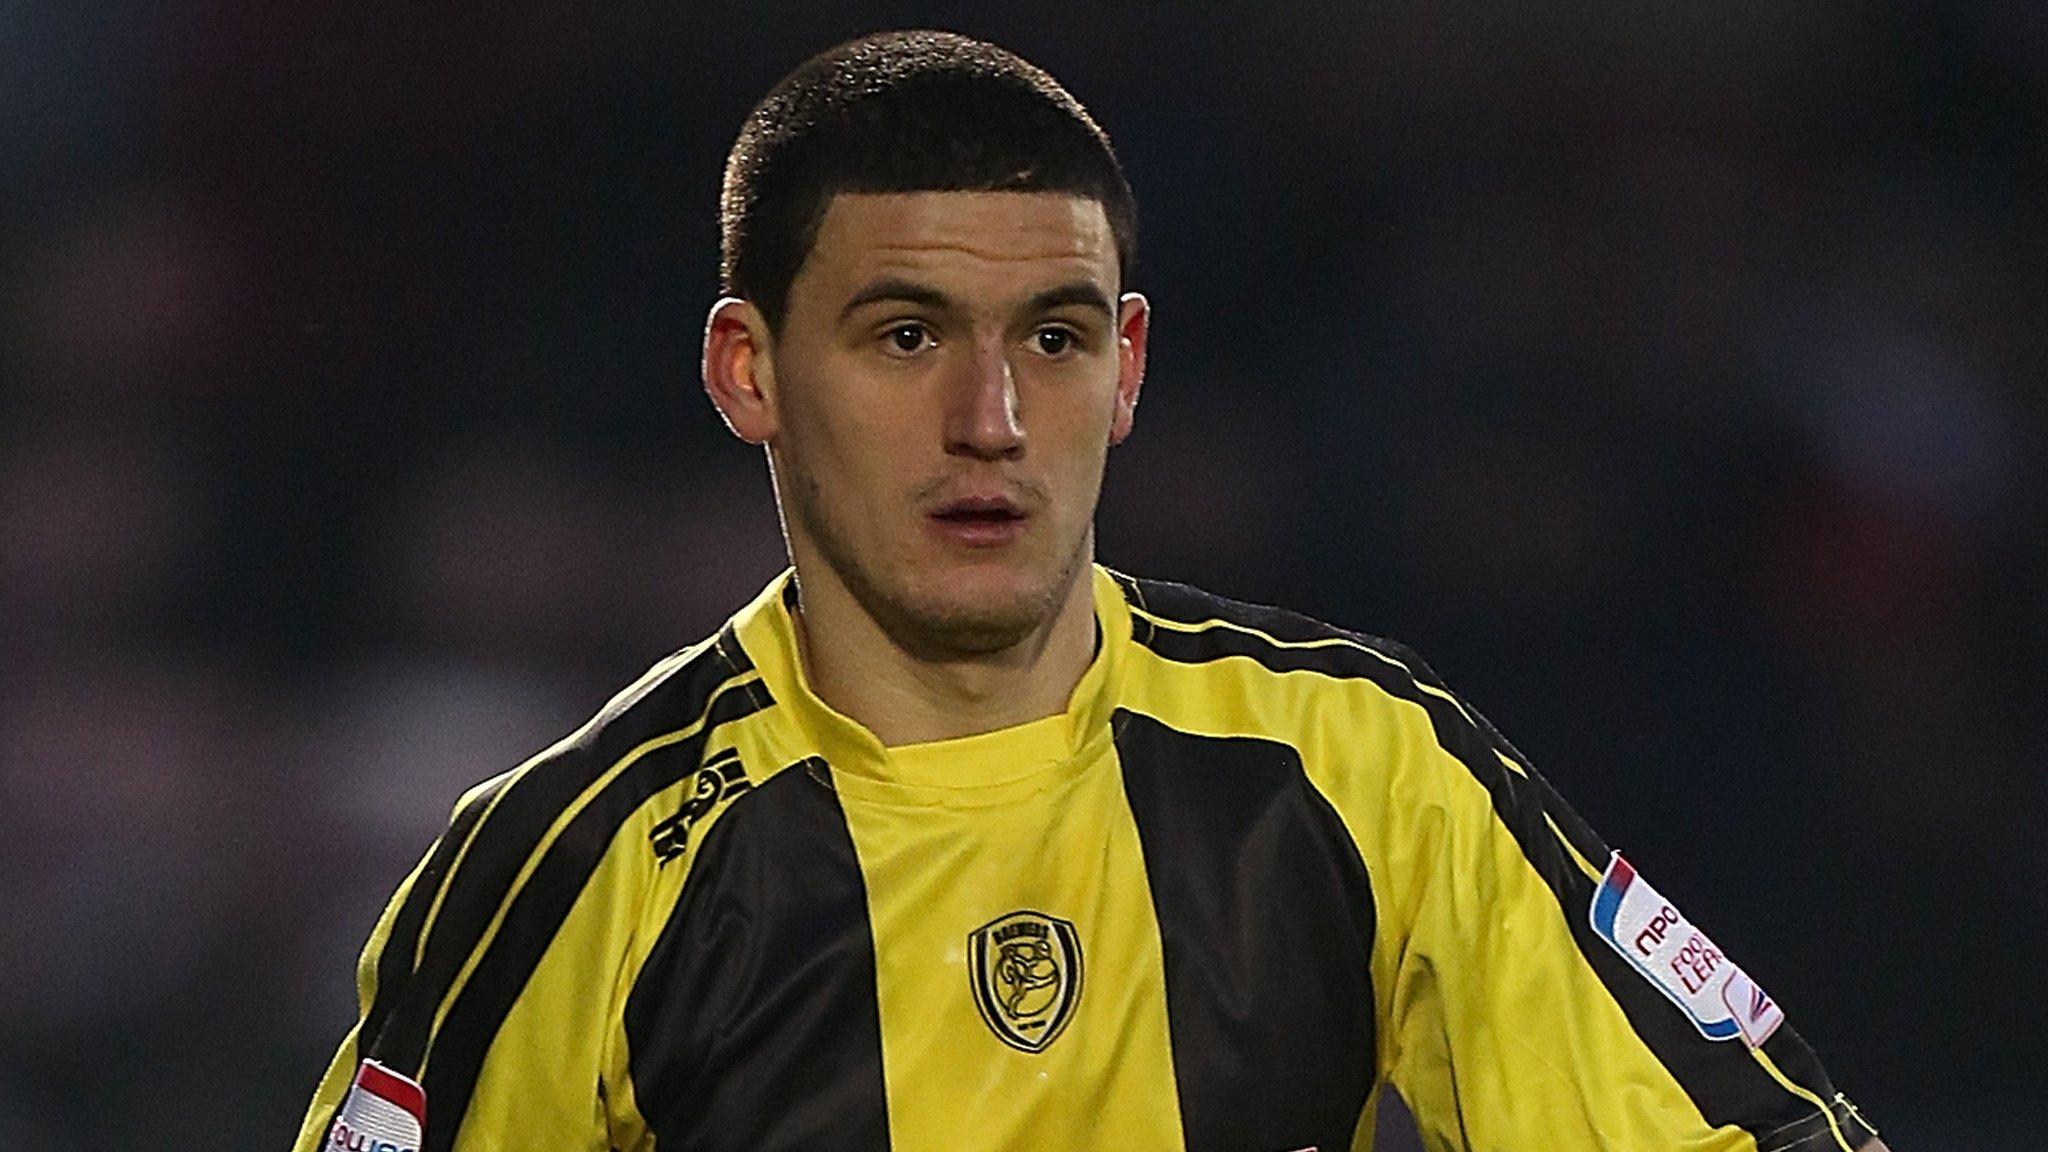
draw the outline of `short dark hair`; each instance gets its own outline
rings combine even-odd
[[[1136,205],[1107,136],[1080,103],[1042,69],[995,45],[942,31],[893,31],[861,37],[815,55],[782,79],[748,115],[727,160],[721,199],[721,278],[724,292],[753,301],[773,330],[781,327],[790,286],[810,251],[831,198],[842,192],[993,191],[1064,192],[1100,202],[1112,231],[1124,280],[1129,278],[1136,254]]]

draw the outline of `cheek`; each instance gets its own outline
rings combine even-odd
[[[799,404],[787,415],[785,448],[795,469],[810,481],[813,501],[844,516],[862,509],[898,503],[909,486],[915,455],[906,427],[887,412],[868,408]]]
[[[1056,473],[1061,483],[1083,485],[1099,480],[1110,441],[1114,411],[1109,398],[1090,393],[1083,402],[1049,405],[1039,428],[1027,427],[1027,433],[1038,439],[1045,449],[1045,469]]]

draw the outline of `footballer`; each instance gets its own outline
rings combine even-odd
[[[714,635],[660,662],[560,744],[470,790],[374,927],[357,972],[361,1013],[312,1099],[297,1149],[963,1152],[1329,1152],[1370,1147],[1381,1086],[1398,1089],[1430,1149],[1881,1150],[1883,1146],[1762,986],[1581,821],[1521,755],[1410,652],[1389,642],[1097,565],[1092,524],[1108,451],[1131,433],[1144,374],[1151,309],[1128,282],[1136,245],[1133,198],[1103,130],[1052,77],[1000,48],[949,33],[866,36],[805,61],[754,107],[729,155],[722,195],[723,288],[703,337],[704,387],[732,432],[765,450],[792,564]]]

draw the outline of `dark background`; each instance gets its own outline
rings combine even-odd
[[[2038,4],[1612,3],[1145,7],[742,4],[156,4],[99,0],[0,9],[0,1147],[284,1146],[351,1011],[352,960],[380,905],[466,786],[555,739],[650,662],[713,627],[782,563],[762,459],[724,434],[696,385],[697,337],[715,286],[715,194],[723,153],[750,103],[806,54],[875,27],[939,24],[1000,40],[1061,76],[1118,140],[1144,218],[1137,286],[1156,304],[1152,367],[1135,439],[1112,456],[1099,551],[1112,565],[1289,606],[1412,644],[1527,751],[1582,812],[1766,986],[1897,1150],[2017,1148],[2040,1135],[2048,867],[2036,833],[2048,795],[2048,514],[2042,370],[2048,359],[2048,9]]]

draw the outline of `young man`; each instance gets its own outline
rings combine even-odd
[[[1124,288],[1133,253],[1133,202],[1104,134],[1053,79],[999,48],[941,33],[870,36],[806,62],[755,108],[730,155],[723,201],[725,286],[704,338],[705,386],[734,433],[766,450],[794,566],[714,637],[663,662],[557,747],[473,790],[377,924],[358,971],[363,1016],[316,1093],[299,1148],[839,1150],[1209,1149],[1258,1152],[1367,1147],[1380,1082],[1397,1085],[1433,1148],[1881,1148],[1767,995],[1589,830],[1514,750],[1404,649],[1296,617],[1094,567],[1092,523],[1107,451],[1130,433],[1145,362],[1148,302]]]

